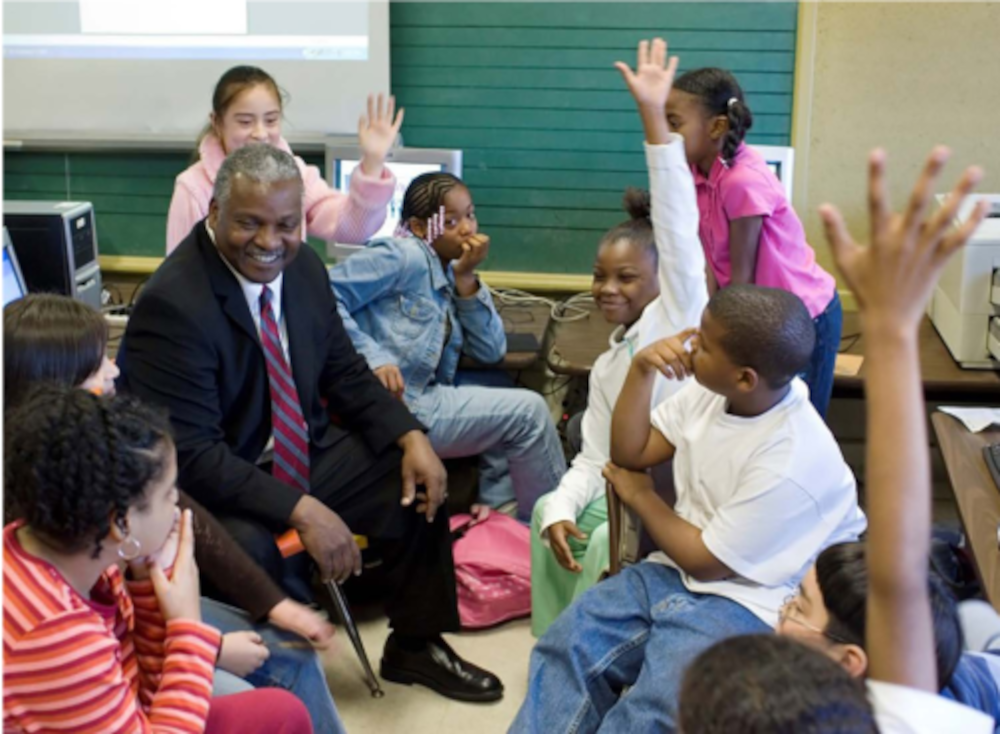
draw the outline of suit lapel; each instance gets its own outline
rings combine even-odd
[[[198,244],[210,283],[223,311],[233,322],[259,345],[259,336],[251,315],[243,292],[238,282],[225,264],[205,229],[205,219],[199,224],[198,237]]]

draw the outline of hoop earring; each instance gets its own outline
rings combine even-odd
[[[120,558],[126,561],[133,561],[139,557],[142,549],[140,541],[129,533],[122,542],[117,551]]]

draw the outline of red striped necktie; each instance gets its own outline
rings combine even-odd
[[[309,493],[309,448],[308,427],[303,416],[293,376],[284,355],[278,328],[271,305],[271,291],[264,285],[260,298],[261,340],[266,361],[270,389],[272,424],[274,442],[273,475],[281,481]]]

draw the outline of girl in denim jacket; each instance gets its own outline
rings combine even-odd
[[[404,197],[398,236],[375,241],[331,270],[331,280],[342,320],[355,345],[387,389],[405,401],[416,417],[428,427],[431,443],[442,459],[500,452],[505,455],[518,506],[518,518],[527,523],[537,497],[555,487],[567,466],[547,405],[539,394],[523,389],[456,385],[456,374],[460,357],[464,354],[488,365],[501,361],[507,349],[502,321],[485,286],[480,283],[474,270],[487,256],[491,238],[479,232],[471,192],[457,177],[446,173],[429,173],[414,179]]]

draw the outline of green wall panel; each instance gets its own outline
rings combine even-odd
[[[466,180],[473,192],[483,229],[494,237],[488,269],[562,273],[588,273],[599,236],[624,217],[620,203],[625,187],[646,185],[641,130],[632,102],[612,64],[615,60],[633,61],[637,41],[658,34],[667,37],[685,69],[713,65],[731,69],[740,78],[756,118],[749,142],[787,146],[790,140],[797,5],[783,2],[686,3],[425,3],[405,2],[390,4],[392,90],[407,110],[403,133],[408,146],[462,148]],[[190,163],[190,154],[102,153],[5,153],[4,196],[9,199],[79,199],[93,201],[97,214],[99,242],[102,254],[159,256],[163,254],[166,216],[175,176]],[[308,162],[322,166],[321,156],[311,156]]]

